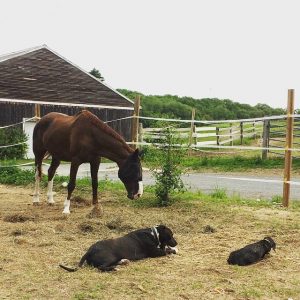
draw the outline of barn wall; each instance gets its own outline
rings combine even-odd
[[[0,102],[0,126],[8,125],[17,123],[23,121],[23,118],[30,118],[34,116],[34,110],[35,106],[34,104],[5,102]],[[96,115],[103,121],[108,121],[126,117],[133,115],[133,111],[129,110],[100,109],[96,108],[89,108],[87,109]],[[64,113],[69,115],[73,115],[82,110],[82,107],[74,107],[51,105],[41,105],[41,117],[50,112],[57,112]],[[108,125],[122,135],[126,141],[130,141],[131,137],[131,119],[124,120],[108,123]]]

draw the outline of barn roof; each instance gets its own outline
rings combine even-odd
[[[69,61],[45,45],[0,56],[0,101],[22,102],[48,104],[65,105],[73,105],[89,107],[101,107],[117,109],[133,109],[133,102],[129,99]]]

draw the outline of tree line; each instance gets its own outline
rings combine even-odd
[[[241,119],[254,118],[275,115],[285,114],[285,110],[281,108],[273,108],[266,104],[258,104],[254,106],[247,104],[242,104],[228,99],[208,98],[197,99],[190,97],[180,97],[173,95],[143,95],[142,93],[125,89],[118,89],[118,91],[133,101],[137,95],[141,95],[141,107],[142,105],[141,115],[147,117],[171,118],[182,119],[191,119],[191,113],[193,108],[197,109],[195,119],[200,120],[220,120]],[[143,120],[143,125],[147,127],[152,125],[151,120]]]

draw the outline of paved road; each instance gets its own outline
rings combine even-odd
[[[281,184],[282,177],[276,176],[264,176],[258,177],[244,173],[241,175],[233,175],[226,173],[193,173],[191,174],[186,174],[182,177],[184,182],[188,188],[194,191],[200,190],[206,193],[210,193],[219,188],[224,188],[229,195],[236,193],[237,194],[244,198],[261,199],[270,199],[275,196],[282,195],[282,182]],[[111,180],[119,180],[117,176],[117,166],[113,163],[104,163],[100,164],[99,177],[100,180],[105,178],[105,177]],[[291,185],[291,199],[300,200],[300,184],[296,185]],[[89,164],[84,164],[80,166],[78,173],[78,177],[83,177],[90,176]],[[149,185],[154,184],[154,180],[149,171],[143,171],[143,181],[145,185]],[[58,168],[57,173],[60,175],[69,175],[69,164],[63,164]],[[292,178],[292,181],[300,183],[300,176]],[[270,182],[261,182],[258,180],[270,180]],[[47,170],[47,166],[43,166],[44,172]],[[245,180],[245,178],[250,178],[251,181]]]

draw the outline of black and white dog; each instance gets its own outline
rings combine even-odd
[[[86,260],[87,264],[95,267],[102,271],[113,271],[118,264],[124,264],[129,262],[129,260],[138,260],[150,257],[157,257],[164,256],[168,254],[177,254],[177,248],[169,248],[172,247],[176,247],[177,243],[173,236],[172,231],[164,225],[158,225],[151,228],[136,230],[125,235],[125,236],[113,239],[103,240],[97,242],[91,246],[81,259],[77,267],[81,267]],[[71,272],[78,270],[78,268],[71,268],[61,265],[59,266],[64,269]]]
[[[269,253],[272,248],[275,252],[276,245],[275,241],[270,237],[265,237],[264,239],[258,242],[245,246],[245,247],[235,251],[231,252],[227,261],[228,263],[229,264],[243,266],[251,264],[256,262],[264,258],[265,255]]]

